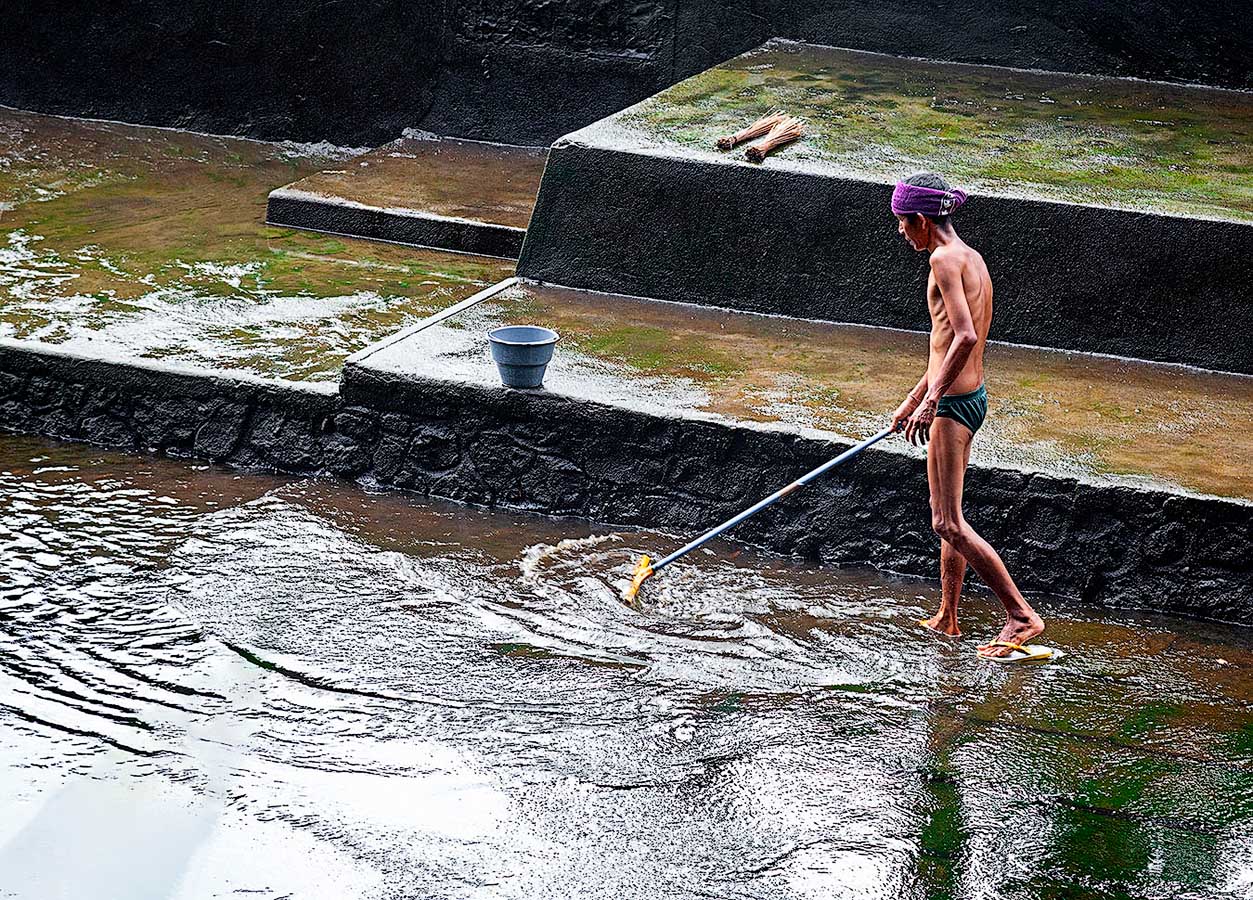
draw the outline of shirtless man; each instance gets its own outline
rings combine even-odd
[[[1002,657],[1012,652],[1005,644],[1024,644],[1044,631],[1044,622],[1023,598],[997,552],[967,524],[962,512],[963,483],[973,437],[986,416],[987,400],[983,377],[983,355],[992,315],[993,286],[982,256],[958,237],[949,216],[967,199],[963,191],[951,189],[939,175],[924,172],[897,184],[890,207],[898,220],[898,230],[916,251],[929,253],[930,271],[927,287],[927,300],[932,324],[927,371],[893,415],[893,426],[902,429],[911,443],[928,444],[927,459],[933,529],[941,539],[941,608],[925,624],[937,632],[959,636],[957,613],[967,562],[993,591],[1006,609],[1007,623],[994,642],[978,647],[981,657]]]

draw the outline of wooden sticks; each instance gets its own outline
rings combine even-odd
[[[733,134],[720,137],[715,142],[717,147],[722,150],[729,150],[746,141],[765,136],[763,141],[746,148],[746,159],[759,164],[774,150],[798,139],[805,133],[806,126],[803,120],[787,114],[780,110],[774,110],[759,118],[748,126]]]
[[[781,121],[774,125],[763,140],[747,148],[745,154],[748,160],[755,163],[761,163],[769,153],[780,147],[797,140],[804,135],[806,128],[804,121],[794,116],[785,116]]]
[[[782,111],[776,110],[768,113],[737,133],[718,138],[716,142],[717,149],[730,150],[739,144],[766,134],[787,117]]]

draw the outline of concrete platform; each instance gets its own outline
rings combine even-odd
[[[99,356],[159,359],[178,365],[243,372],[291,380],[335,382],[345,356],[511,275],[513,265],[498,259],[345,240],[261,224],[267,194],[276,186],[342,162],[325,150],[120,124],[60,118],[0,109],[0,338],[28,340]]]
[[[482,334],[452,325],[459,316],[493,300],[496,287],[422,330],[410,330],[355,355],[345,365],[338,385],[256,378],[95,352],[86,354],[34,342],[0,339],[0,428],[285,472],[326,473],[452,500],[673,531],[677,538],[698,532],[849,446],[849,438],[779,416],[763,421],[717,412],[693,392],[698,385],[622,379],[619,364],[586,351],[576,372],[564,377],[560,360],[575,353],[564,347],[548,390],[514,391],[493,384],[485,374]],[[1253,550],[1253,503],[1243,499],[1199,495],[1138,479],[1064,474],[980,461],[967,473],[967,518],[999,548],[1022,588],[1089,602],[1190,614],[1253,624],[1253,579],[1247,563]],[[925,462],[918,453],[893,440],[743,525],[733,539],[815,559],[935,578],[938,541],[929,530]],[[432,336],[449,340],[434,360],[424,352]]]
[[[269,223],[369,239],[506,258],[518,258],[547,155],[547,148],[511,146],[433,137],[405,137],[271,192],[266,215]]]
[[[842,339],[836,327],[607,297],[577,296],[521,284],[502,289],[354,355],[345,363],[339,394],[354,429],[373,440],[368,476],[382,484],[463,501],[698,533],[849,446],[847,434],[874,427],[866,409],[882,401],[853,399],[897,364],[898,348]],[[1168,483],[1183,469],[1166,468],[1164,457],[1184,445],[1162,437],[1144,457],[1150,475],[1068,474],[1078,457],[1066,453],[1015,462],[996,458],[1010,438],[980,435],[981,457],[968,472],[966,516],[1002,553],[1021,587],[1065,597],[1253,622],[1253,579],[1247,564],[1253,532],[1253,502],[1239,497],[1200,495]],[[925,462],[920,452],[895,439],[875,447],[855,463],[738,528],[735,539],[838,564],[867,564],[890,571],[935,577],[938,544],[929,526]],[[1100,391],[1083,407],[1083,389],[1100,387],[1112,370],[1083,371],[1087,361],[1036,351],[1056,358],[1044,372],[1066,388],[1040,396],[1022,381],[1040,372],[1017,370],[1003,359],[992,390],[1006,392],[993,421],[1010,423],[1016,413],[1065,439],[1081,439],[1106,412]],[[545,390],[518,391],[500,387],[487,356],[484,327],[506,320],[547,321],[566,331]],[[1112,391],[1140,396],[1165,369],[1126,371],[1127,384]],[[1249,379],[1226,382],[1235,420],[1249,407]],[[788,371],[795,359],[835,342],[811,370]],[[810,424],[827,406],[848,423],[836,431]],[[669,370],[671,329],[688,362],[676,375]],[[1248,463],[1247,449],[1220,450],[1235,459],[1232,472]],[[838,369],[844,346],[870,348]],[[1076,408],[1054,417],[1054,393]],[[1249,488],[1224,489],[1217,471],[1205,485],[1228,494]],[[901,378],[902,393],[914,378]]]
[[[795,320],[512,281],[499,290],[486,291],[350,358],[349,362],[399,374],[450,380],[490,388],[500,384],[483,335],[501,324],[537,324],[555,329],[563,336],[545,382],[548,391],[580,400],[616,404],[658,415],[685,415],[739,423],[758,423],[855,439],[874,433],[917,380],[926,364],[926,337],[905,331]],[[1246,426],[1253,421],[1253,378],[1074,353],[993,344],[985,357],[990,413],[974,444],[973,463],[1065,477],[1077,476],[1096,483],[1192,492],[1253,501],[1253,439]]]
[[[925,262],[897,234],[887,203],[895,179],[926,168],[938,171],[973,195],[956,220],[963,236],[986,255],[996,283],[998,306],[993,337],[1011,342],[1182,363],[1228,371],[1253,373],[1253,303],[1249,302],[1253,271],[1253,94],[1177,85],[942,63],[774,41],[557,141],[552,150],[518,272],[528,278],[583,288],[813,318],[914,329],[925,328]],[[808,120],[810,135],[758,166],[713,148],[713,140],[777,106]]]

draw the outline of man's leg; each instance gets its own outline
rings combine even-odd
[[[934,631],[955,637],[961,634],[957,619],[958,603],[961,595],[967,563],[964,557],[947,541],[942,541],[940,559],[940,574],[942,593],[940,609],[935,615],[926,620],[926,626]]]
[[[928,449],[928,474],[931,494],[932,522],[935,532],[967,561],[1003,604],[1007,615],[1007,623],[996,639],[1021,644],[1043,632],[1044,623],[1022,596],[996,551],[969,526],[962,513],[962,496],[972,434],[964,425],[950,418],[936,418],[931,428]],[[984,655],[1003,656],[1010,652],[1005,648],[990,648]]]
[[[940,610],[927,621],[927,626],[936,631],[952,636],[960,636],[961,632],[957,622],[958,606],[962,591],[967,564],[965,557],[961,555],[950,542],[942,540],[940,559],[940,574],[942,593]],[[964,463],[968,464],[971,442],[965,441]],[[930,477],[930,461],[928,465]]]

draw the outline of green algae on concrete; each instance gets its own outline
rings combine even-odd
[[[497,378],[481,335],[498,324],[523,322],[555,328],[562,336],[547,382],[553,389],[618,402],[691,410],[737,420],[815,428],[848,436],[865,436],[877,430],[926,368],[927,338],[921,334],[775,317],[584,292],[523,282],[415,336],[411,357],[438,377],[464,377],[492,384]],[[1086,355],[992,344],[985,360],[991,412],[975,443],[973,458],[984,463],[1017,465],[1052,473],[1116,478],[1180,487],[1207,494],[1253,500],[1253,441],[1246,424],[1253,420],[1253,378]]]
[[[358,156],[344,160],[287,186],[287,190],[384,209],[413,210],[446,217],[526,229],[531,215],[547,155],[547,148],[523,147],[457,140],[408,136]]]
[[[334,380],[346,355],[466,296],[511,273],[512,266],[499,261],[331,238],[263,225],[267,193],[344,155],[336,149],[252,141],[0,110],[0,335],[77,347],[108,346],[137,356],[302,380]]]
[[[970,191],[1253,222],[1253,93],[1160,83],[929,61],[779,41],[775,41],[686,80],[579,134],[593,136],[599,128],[624,130],[623,138],[712,157],[715,137],[735,131],[769,109],[779,108],[806,118],[810,130],[802,141],[780,152],[775,163],[818,164],[850,177],[888,183],[917,170],[936,170]]]
[[[961,796],[965,827],[994,796],[1003,799],[1000,847],[1016,861],[1032,861],[1006,884],[1006,897],[1150,896],[1155,879],[1185,884],[1191,871],[1219,872],[1237,885],[1243,863],[1228,859],[1230,833],[1244,830],[1253,815],[1253,774],[1234,757],[1224,733],[1253,696],[1238,670],[1250,657],[1247,644],[1228,652],[1209,644],[1205,635],[1185,633],[1163,622],[1149,623],[1117,614],[1093,623],[1046,613],[1052,642],[1072,652],[1059,665],[1084,676],[1062,682],[1025,670],[1014,671],[988,690],[971,691],[968,682],[936,687],[929,711],[935,722],[927,746],[948,778],[965,787]],[[1120,659],[1135,656],[1135,666],[1129,677],[1112,679],[1107,675]],[[1151,740],[1139,729],[1148,721],[1159,734]]]

